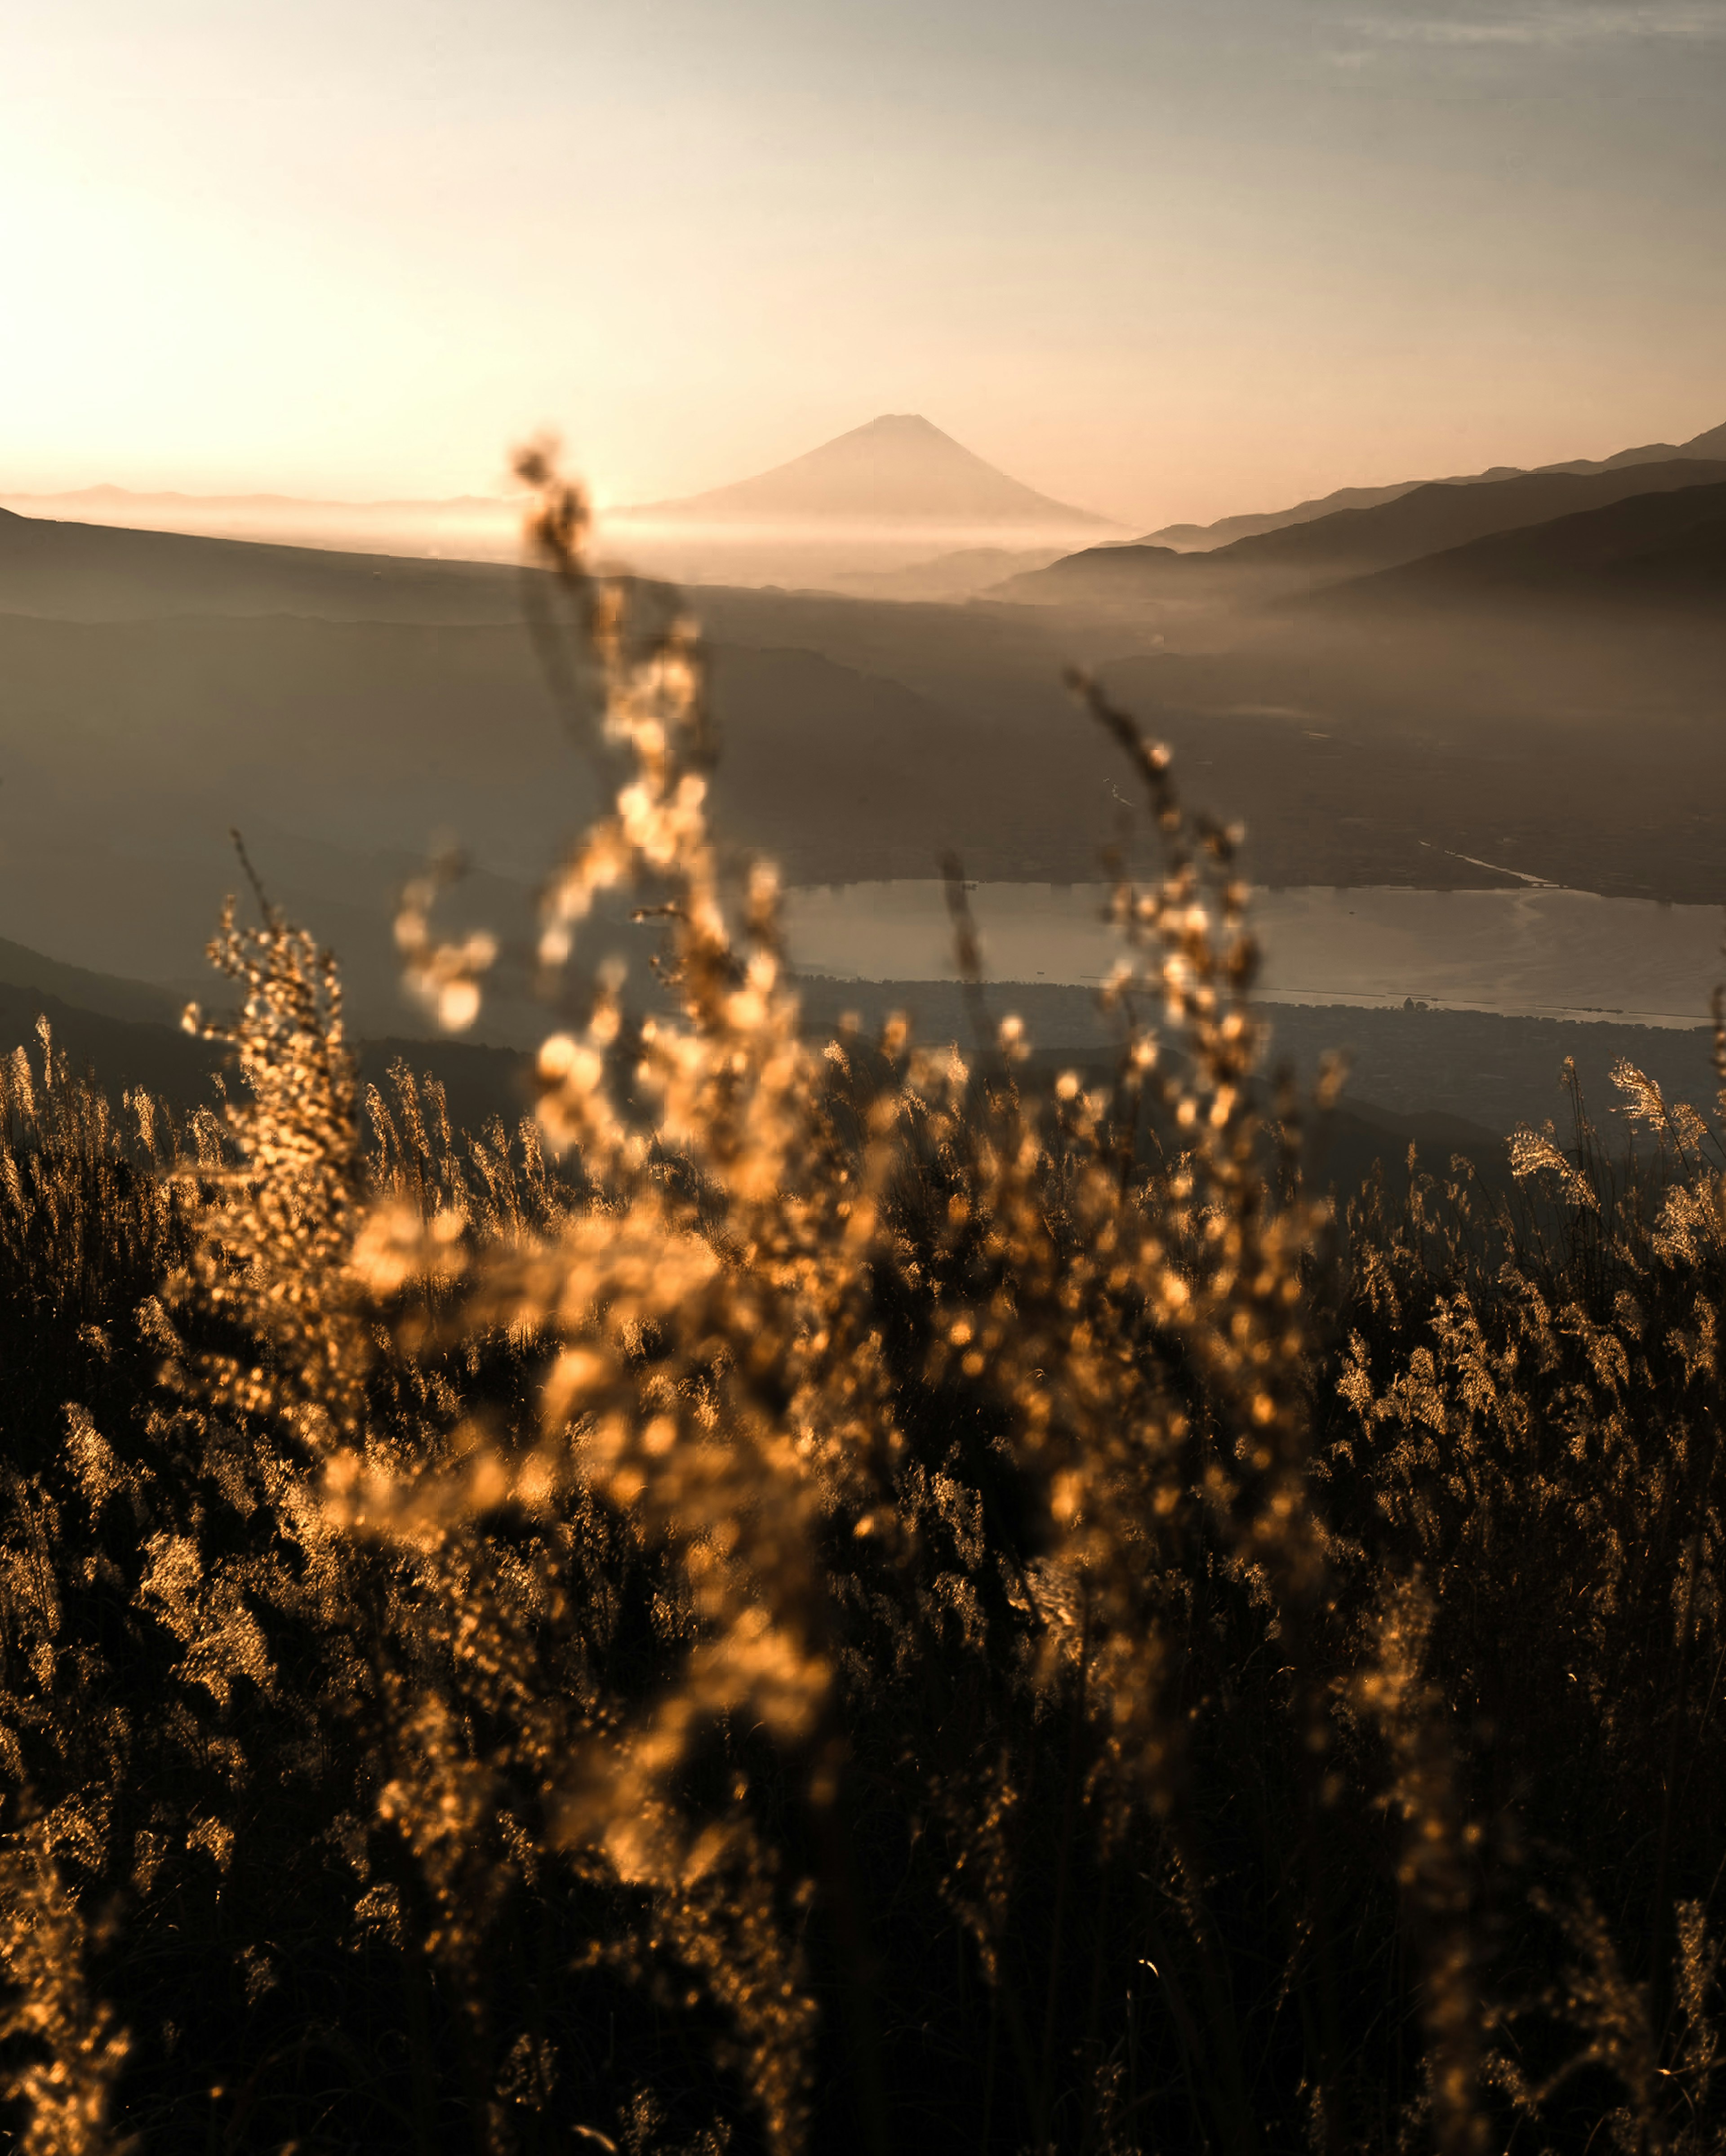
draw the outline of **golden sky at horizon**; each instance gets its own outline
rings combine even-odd
[[[249,2],[83,0],[52,12],[0,0],[0,493],[90,485],[363,498],[495,491],[512,439],[555,425],[603,501],[678,496],[766,469],[883,412],[918,412],[1026,484],[1139,526],[1269,506],[1336,486],[1584,455],[1693,434],[1726,418],[1726,3],[1309,6],[1305,0],[818,3],[783,0],[467,0]]]

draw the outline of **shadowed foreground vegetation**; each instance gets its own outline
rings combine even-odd
[[[1112,1087],[1033,1082],[1020,1030],[976,1003],[974,1054],[843,1031],[823,1051],[800,1040],[768,869],[732,870],[708,834],[700,651],[676,622],[646,630],[581,566],[579,504],[537,466],[564,668],[597,675],[618,796],[548,881],[535,967],[554,981],[596,895],[620,888],[662,912],[672,1015],[634,1023],[609,976],[540,1051],[538,1113],[515,1131],[453,1132],[434,1084],[358,1095],[332,963],[270,909],[212,947],[239,998],[226,1105],[177,1123],[140,1094],[112,1106],[42,1046],[8,1067],[0,1163],[0,1604],[4,2130],[23,2150],[824,2151],[1704,2149],[1720,2143],[1718,1888],[1726,1864],[1720,1150],[1712,1126],[1623,1070],[1641,1152],[1523,1132],[1511,1201],[1455,1173],[1331,1213],[1302,1193],[1297,1104],[1254,1083],[1253,953],[1231,838],[1181,808],[1163,753],[1087,683],[1080,692],[1135,770],[1164,873],[1118,889],[1120,1061]],[[494,948],[439,940],[432,880],[408,893],[397,929],[412,982],[455,1024],[472,1015]]]

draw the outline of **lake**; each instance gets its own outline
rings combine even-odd
[[[1713,986],[1722,978],[1722,908],[1621,899],[1546,886],[1428,891],[1400,887],[1292,888],[1256,892],[1251,917],[1266,954],[1259,993],[1263,1001],[1379,1006],[1415,1003],[1508,1014],[1693,1026],[1708,1020]],[[802,972],[854,980],[934,981],[956,977],[944,889],[937,880],[906,880],[794,889],[787,894],[790,955]],[[998,982],[1096,984],[1108,974],[1120,945],[1098,916],[1108,895],[1107,886],[979,883],[968,886],[988,977]]]

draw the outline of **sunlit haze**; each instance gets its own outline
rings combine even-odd
[[[360,498],[496,491],[510,440],[552,425],[605,501],[680,496],[777,464],[880,413],[919,412],[1029,486],[1137,526],[1264,507],[1325,489],[1686,440],[1726,411],[1725,5],[1289,4],[1289,0],[824,4],[403,0],[77,4],[51,11],[5,0],[0,94],[0,491],[120,485]]]

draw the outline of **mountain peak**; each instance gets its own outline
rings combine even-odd
[[[623,514],[691,523],[851,528],[916,526],[928,529],[1107,531],[1110,520],[1042,495],[987,463],[920,413],[881,414],[796,459],[753,477],[684,500],[652,505]]]

